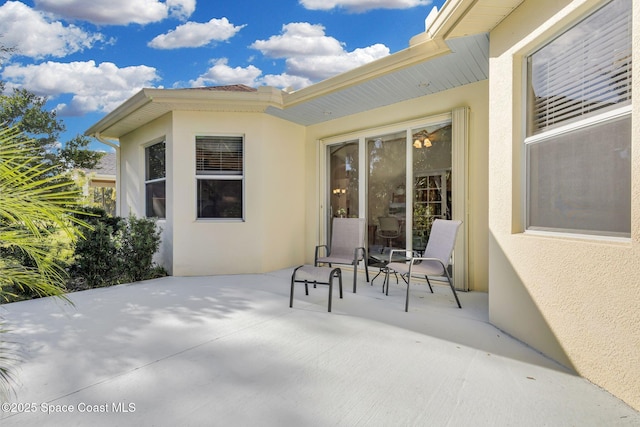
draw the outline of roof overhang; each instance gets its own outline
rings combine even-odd
[[[87,130],[85,135],[98,135],[102,138],[112,138],[117,139],[135,129],[172,111],[224,111],[263,112],[270,106],[281,106],[283,92],[272,87],[261,87],[255,92],[241,92],[183,89],[154,89],[146,88],[141,90]]]
[[[430,37],[448,39],[483,33],[488,33],[494,28],[525,0],[447,0],[442,8],[429,25],[425,32]]]

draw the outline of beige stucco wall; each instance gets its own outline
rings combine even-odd
[[[121,162],[120,167],[121,172],[119,177],[121,195],[118,215],[125,216],[131,214],[141,217],[145,217],[145,187],[144,183],[145,173],[144,147],[152,143],[159,142],[166,138],[167,151],[171,145],[172,121],[171,114],[167,114],[150,123],[120,138]],[[173,271],[172,249],[173,231],[170,219],[173,214],[172,207],[167,202],[167,219],[158,221],[159,226],[163,229],[161,245],[154,259],[158,263],[163,265],[171,275]],[[173,172],[171,159],[167,158],[166,172],[168,183],[172,178]],[[171,188],[167,185],[167,199],[172,200]]]
[[[306,262],[313,261],[313,249],[321,238],[318,231],[321,227],[320,221],[321,197],[319,193],[319,140],[325,138],[399,123],[416,119],[425,118],[448,112],[460,107],[470,107],[469,132],[469,148],[467,156],[469,162],[468,193],[469,198],[467,204],[469,228],[468,245],[469,288],[478,291],[487,291],[488,275],[488,176],[487,168],[488,160],[488,81],[483,81],[436,94],[422,97],[312,126],[307,129],[306,144],[306,178],[305,194],[307,206],[306,219],[308,225],[306,229],[307,242],[306,249]]]
[[[173,258],[175,275],[202,275],[268,272],[302,263],[304,242],[304,145],[304,128],[300,126],[260,113],[173,112],[173,145],[168,157],[173,159],[173,216]],[[245,136],[245,221],[196,220],[195,135],[214,135],[218,134],[236,134]]]
[[[121,212],[124,216],[130,212],[140,216],[145,216],[144,167],[144,146],[166,137],[167,157],[167,207],[166,220],[160,220],[159,224],[163,229],[161,250],[156,258],[174,275],[180,276],[268,272],[303,263],[305,219],[304,180],[304,128],[300,126],[260,113],[177,112],[166,115],[121,138],[122,162],[122,192],[126,195]],[[231,220],[196,220],[195,135],[217,135],[221,134],[245,135],[245,221]]]
[[[573,368],[584,377],[608,390],[636,408],[640,409],[640,247],[640,120],[640,97],[636,97],[633,105],[632,180],[632,238],[628,241],[599,240],[592,238],[548,237],[523,233],[520,183],[522,178],[521,147],[523,136],[521,120],[523,101],[521,61],[524,56],[599,2],[590,1],[527,0],[491,33],[490,73],[489,192],[489,229],[490,233],[489,296],[490,319],[492,323],[562,363]],[[634,62],[640,61],[640,4],[634,2]],[[640,67],[634,67],[634,94],[640,94]]]

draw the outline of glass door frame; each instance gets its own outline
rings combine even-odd
[[[361,130],[329,137],[318,140],[318,164],[319,178],[318,182],[319,214],[318,220],[319,228],[317,237],[319,244],[326,244],[329,238],[331,216],[330,207],[330,178],[328,150],[330,146],[358,140],[359,144],[358,154],[360,167],[359,185],[359,218],[368,218],[367,206],[368,166],[366,143],[367,139],[383,134],[406,131],[407,136],[406,177],[405,187],[408,194],[413,194],[413,146],[412,129],[428,126],[431,124],[450,120],[452,127],[452,219],[461,220],[463,224],[457,238],[454,254],[453,273],[455,287],[460,290],[468,290],[467,262],[468,234],[467,190],[468,172],[468,131],[469,107],[460,107],[450,112],[384,126],[366,128]],[[406,224],[413,224],[413,197],[406,197]],[[411,249],[412,241],[412,227],[406,227],[405,234],[407,249]]]

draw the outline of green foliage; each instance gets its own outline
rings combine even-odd
[[[49,111],[45,109],[47,99],[36,95],[25,89],[15,89],[10,93],[4,93],[5,83],[0,81],[0,123],[10,127],[16,128],[22,133],[16,137],[14,143],[20,143],[22,147],[29,150],[32,155],[51,166],[48,172],[52,175],[60,175],[66,170],[73,168],[94,168],[103,154],[88,150],[89,138],[79,135],[65,144],[64,148],[59,149],[59,135],[67,129],[58,118],[55,111]]]
[[[160,242],[160,231],[154,219],[138,218],[132,215],[128,218],[112,217],[107,216],[102,209],[91,208],[92,212],[101,214],[93,219],[94,229],[86,235],[86,239],[77,240],[75,251],[75,263],[73,267],[73,273],[83,278],[90,287],[107,286],[122,283],[144,280],[162,275],[162,270],[153,264],[153,255],[157,252]]]
[[[76,242],[75,253],[75,262],[72,268],[72,274],[82,277],[90,287],[94,287],[107,286],[113,284],[118,283],[118,274],[119,268],[117,244],[117,237],[118,226],[109,225],[107,222],[97,221],[93,230],[88,233],[85,239],[81,239]]]
[[[155,220],[147,218],[137,218],[131,214],[121,230],[121,236],[120,255],[124,263],[123,273],[127,276],[130,281],[138,281],[147,279],[153,265],[153,256],[158,250],[161,238],[159,229],[156,224]]]
[[[0,300],[6,301],[16,296],[15,290],[39,296],[63,295],[66,276],[63,265],[51,256],[51,243],[60,232],[71,241],[77,237],[76,226],[88,226],[80,219],[69,215],[79,199],[79,192],[69,187],[62,176],[50,174],[50,168],[22,144],[24,137],[17,128],[0,127],[0,255]]]
[[[68,141],[64,147],[59,150],[59,158],[63,165],[68,169],[79,168],[90,169],[94,169],[105,153],[92,151],[87,148],[91,142],[86,136],[78,135],[71,140]]]

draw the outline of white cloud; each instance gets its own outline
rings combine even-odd
[[[427,6],[431,4],[432,0],[300,0],[299,3],[308,10],[322,10],[327,11],[336,8],[344,9],[350,12],[359,13],[374,9],[403,9],[412,8],[418,6]]]
[[[318,24],[300,23],[290,23],[282,26],[282,35],[272,36],[267,40],[258,40],[249,47],[259,50],[266,56],[276,58],[283,58],[295,56],[314,55],[333,55],[338,54],[344,51],[343,44],[334,38],[326,36],[324,26]]]
[[[12,55],[19,55],[37,58],[43,58],[47,56],[62,57],[92,47],[95,43],[103,40],[103,35],[98,33],[92,34],[84,31],[78,27],[73,25],[64,26],[61,22],[53,20],[47,15],[32,9],[20,2],[10,0],[0,7],[0,42],[3,46],[16,48]]]
[[[104,62],[97,65],[94,61],[63,63],[49,61],[36,65],[30,65],[24,66],[16,64],[6,66],[2,74],[2,78],[7,81],[7,89],[18,87],[26,88],[38,95],[53,99],[64,94],[72,94],[72,100],[70,105],[60,104],[57,108],[59,115],[78,115],[90,112],[109,112],[144,87],[149,87],[159,79],[155,68],[141,65],[119,68],[114,64],[109,62]]]
[[[222,58],[215,61],[214,65],[204,74],[200,76],[195,80],[190,81],[191,87],[215,86],[219,85],[242,84],[249,86],[254,86],[259,85],[258,78],[263,72],[252,64],[245,68],[241,67],[231,68],[228,64],[228,58]]]
[[[310,79],[303,77],[291,75],[285,73],[277,75],[267,75],[260,81],[266,85],[283,89],[288,88],[292,88],[296,90],[303,88],[312,84],[313,83]]]
[[[88,21],[100,25],[125,25],[133,23],[140,24],[146,24],[160,21],[168,17],[173,17],[183,20],[188,18],[195,10],[197,0],[90,0],[35,0],[36,8],[56,14],[67,19],[76,19]]]
[[[165,34],[159,35],[147,44],[150,47],[160,49],[172,49],[188,47],[197,47],[204,46],[213,41],[223,41],[228,40],[245,26],[235,26],[229,22],[227,18],[215,19],[215,18],[206,23],[188,22],[179,26]]]
[[[229,66],[227,58],[220,58],[215,61],[213,66],[196,79],[189,82],[191,87],[200,87],[239,84],[243,84],[251,87],[255,87],[265,85],[281,88],[291,87],[297,89],[308,86],[314,82],[306,78],[285,73],[277,75],[270,74],[262,77],[262,71],[258,68],[252,65],[245,67],[237,67],[233,68]]]
[[[261,70],[253,65],[231,68],[227,58],[217,59],[213,66],[196,79],[188,83],[193,87],[234,84],[243,84],[254,87],[264,85],[282,88],[291,87],[296,90],[310,85],[317,81],[325,79],[386,56],[390,53],[386,46],[378,44],[349,52],[345,50],[344,45],[334,38],[326,35],[324,26],[305,23],[292,23],[282,26],[282,34],[271,37],[267,40],[258,40],[250,46],[268,57],[285,59],[286,69],[284,73],[263,75]]]
[[[340,73],[345,72],[386,56],[390,53],[389,49],[383,44],[377,44],[366,48],[358,49],[351,52],[343,52],[337,55],[315,56],[304,56],[288,58],[286,62],[288,72],[294,75],[303,76],[314,81],[324,80]]]
[[[259,50],[266,56],[274,58],[285,58],[287,71],[286,75],[295,76],[312,81],[322,80],[389,55],[389,50],[384,44],[378,44],[349,52],[344,49],[344,45],[334,38],[325,35],[324,26],[306,23],[292,23],[283,26],[283,33],[277,36],[273,36],[266,40],[259,40],[253,43],[251,47]]]

